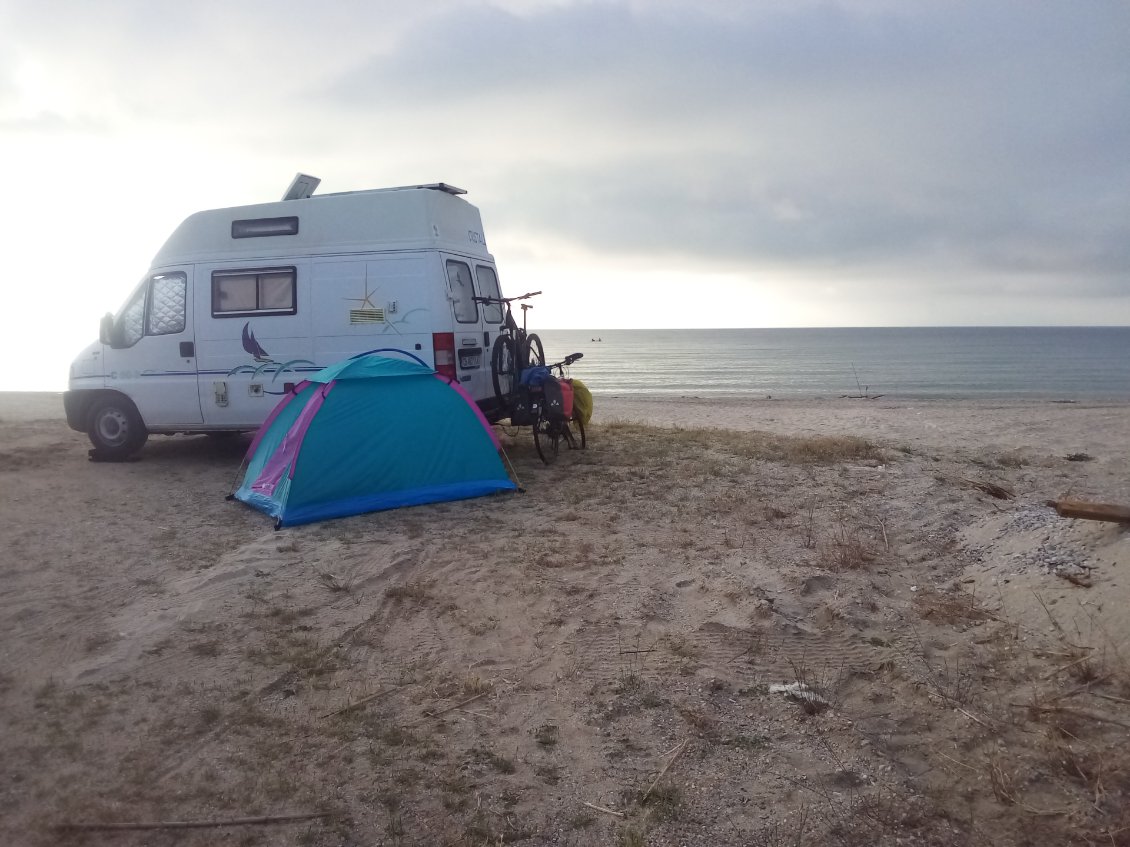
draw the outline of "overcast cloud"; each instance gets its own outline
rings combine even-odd
[[[611,286],[632,286],[626,268],[727,279],[729,288],[778,303],[777,323],[1130,323],[1130,5],[1121,0],[965,2],[518,2],[338,3],[26,2],[0,2],[0,137],[13,170],[4,225],[17,247],[35,244],[36,214],[83,215],[98,240],[141,251],[139,264],[97,277],[102,310],[116,306],[163,238],[122,245],[149,220],[168,228],[196,208],[275,199],[297,169],[316,173],[328,192],[440,179],[463,185],[483,212],[489,239],[510,290],[537,283],[539,268],[592,281],[606,269]],[[672,325],[671,314],[618,311],[612,295],[608,311],[585,325]],[[694,325],[764,325],[767,316],[713,307],[687,316]],[[123,206],[111,216],[80,199],[112,184]],[[543,324],[572,325],[577,312],[542,310]],[[635,292],[607,289],[626,303]]]

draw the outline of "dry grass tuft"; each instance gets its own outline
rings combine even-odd
[[[884,460],[883,452],[868,440],[854,436],[822,436],[790,437],[755,431],[746,432],[708,428],[654,427],[622,423],[604,424],[603,432],[620,437],[621,443],[631,444],[632,458],[637,461],[668,458],[671,454],[692,451],[701,459],[712,451],[719,451],[737,458],[807,465],[827,465],[851,461]],[[716,457],[711,457],[704,466],[705,476],[719,476],[729,469]]]
[[[936,623],[949,625],[967,621],[978,621],[990,619],[990,614],[976,602],[975,595],[957,591],[946,593],[924,588],[916,593],[913,602],[918,609],[922,618]]]
[[[820,561],[823,566],[830,570],[837,572],[863,570],[877,560],[877,554],[867,542],[853,529],[841,522],[833,530],[831,536],[821,550]]]
[[[879,460],[883,458],[881,451],[865,439],[853,436],[844,436],[828,437],[816,437],[783,439],[782,450],[787,461],[805,464],[832,464],[851,461]]]
[[[433,583],[429,581],[418,580],[410,581],[387,587],[384,593],[386,598],[396,601],[411,601],[422,604],[435,599],[432,593]]]

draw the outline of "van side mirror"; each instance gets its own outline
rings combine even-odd
[[[113,346],[114,326],[114,319],[112,313],[107,313],[100,319],[99,334],[99,341],[103,344]]]

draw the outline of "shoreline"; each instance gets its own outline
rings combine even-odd
[[[652,394],[594,394],[594,424],[622,422],[663,427],[718,429],[743,432],[762,431],[783,435],[851,435],[916,448],[952,446],[955,441],[1000,449],[1027,449],[1031,451],[1118,453],[1130,442],[1130,401],[991,398],[977,399],[818,398],[814,399],[680,396]],[[65,421],[61,392],[4,392],[0,392],[0,422]]]

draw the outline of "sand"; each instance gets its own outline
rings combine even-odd
[[[85,438],[65,427],[59,395],[0,394],[0,844],[90,844],[996,844],[1127,843],[1130,782],[1124,739],[1130,722],[1130,528],[1059,517],[1045,501],[1066,497],[1130,505],[1130,405],[1110,403],[725,400],[598,397],[588,447],[542,467],[524,429],[502,433],[526,493],[363,516],[274,532],[265,516],[227,500],[246,439],[152,438],[135,463],[89,463]],[[323,818],[198,830],[63,831],[62,824],[221,820],[297,813]]]

